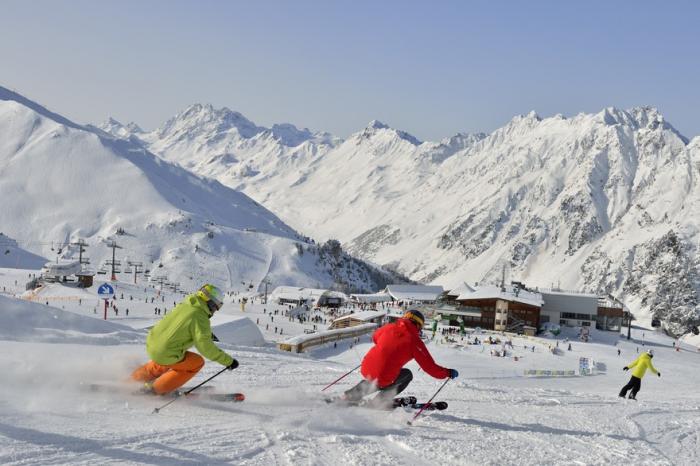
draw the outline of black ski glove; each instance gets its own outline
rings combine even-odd
[[[231,364],[228,366],[227,367],[228,370],[232,370],[236,369],[239,365],[238,361],[235,359],[233,359]]]
[[[660,377],[661,377],[661,376],[660,372],[657,372],[657,376]]]
[[[629,369],[626,365],[624,368],[623,366],[623,371],[628,371]]]

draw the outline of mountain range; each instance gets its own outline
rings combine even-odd
[[[194,172],[246,193],[301,233],[323,239],[338,239],[351,254],[398,272],[413,280],[453,287],[465,282],[500,282],[504,272],[509,280],[521,280],[531,287],[569,289],[609,294],[623,300],[638,318],[661,318],[672,333],[682,333],[699,318],[698,233],[700,137],[690,140],[679,133],[654,107],[640,107],[629,109],[606,108],[597,113],[541,118],[534,112],[516,117],[490,134],[459,134],[438,142],[427,142],[375,120],[346,139],[285,124],[264,129],[234,111],[196,104],[184,110],[153,132],[134,131],[113,121],[99,127]]]
[[[292,283],[302,286],[334,287],[346,290],[370,291],[398,280],[397,276],[349,256],[336,241],[319,244],[288,226],[270,211],[243,193],[211,179],[193,173],[148,151],[135,135],[147,135],[134,124],[123,126],[112,119],[108,128],[120,137],[90,126],[79,125],[10,90],[0,87],[0,220],[2,264],[12,267],[34,267],[43,260],[75,260],[79,255],[78,240],[86,241],[93,266],[99,269],[112,254],[109,244],[116,242],[120,248],[116,253],[122,269],[128,269],[128,261],[139,262],[155,277],[160,276],[179,283],[184,290],[192,290],[206,281],[231,289],[254,287],[261,289],[265,280],[273,286]],[[295,137],[293,131],[284,127],[277,132],[291,138]],[[251,126],[245,136],[252,136],[257,130]]]

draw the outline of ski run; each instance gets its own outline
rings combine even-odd
[[[650,329],[633,328],[631,341],[612,333],[592,331],[590,342],[580,342],[569,328],[556,339],[511,337],[513,348],[506,357],[492,357],[489,345],[467,343],[458,336],[452,344],[439,335],[426,345],[438,363],[458,370],[461,376],[448,382],[435,400],[449,403],[449,409],[425,411],[409,426],[417,410],[403,407],[387,411],[325,403],[326,396],[337,396],[361,380],[356,371],[322,393],[322,388],[356,366],[371,347],[369,335],[316,348],[300,354],[279,351],[273,343],[284,339],[268,325],[273,322],[286,335],[301,334],[313,325],[270,315],[269,310],[286,308],[253,297],[243,313],[238,302],[242,294],[227,295],[222,310],[212,318],[212,329],[219,339],[218,345],[240,362],[240,366],[213,379],[201,393],[245,393],[245,402],[234,403],[199,397],[180,397],[156,415],[153,411],[170,398],[135,394],[136,386],[126,381],[131,371],[147,359],[144,349],[147,329],[160,319],[148,298],[157,292],[152,288],[117,282],[119,316],[110,308],[107,322],[103,320],[94,287],[85,290],[49,283],[33,301],[22,299],[24,278],[33,271],[0,268],[0,337],[2,384],[0,403],[0,465],[64,464],[245,465],[352,464],[468,465],[539,464],[620,464],[691,465],[700,462],[700,403],[696,392],[700,377],[700,356],[696,347],[683,343],[679,352],[674,350],[675,341]],[[622,368],[650,347],[655,351],[654,364],[663,377],[647,373],[636,401],[618,398],[617,393],[630,377]],[[426,402],[442,384],[410,363],[415,378],[402,394]],[[200,373],[185,386],[190,388],[219,372],[221,365],[208,361]],[[571,377],[525,376],[525,370],[576,371]],[[577,375],[581,356],[595,361],[597,374],[586,376]],[[547,348],[569,337],[573,349],[556,355]],[[183,296],[163,291],[162,300],[170,307]],[[116,386],[116,390],[88,390],[89,383]],[[468,334],[484,342],[490,334]]]

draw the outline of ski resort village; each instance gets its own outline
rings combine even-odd
[[[700,462],[700,132],[697,84],[700,4],[607,2],[276,2],[101,1],[35,2],[4,0],[0,32],[0,458],[1,466],[68,465],[512,466],[627,465],[697,466]]]

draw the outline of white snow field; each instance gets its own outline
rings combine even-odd
[[[240,367],[211,381],[217,392],[243,391],[248,399],[239,404],[180,398],[156,415],[151,412],[169,399],[132,394],[136,388],[125,382],[131,370],[146,359],[144,344],[146,329],[162,316],[154,316],[153,289],[117,283],[119,317],[110,309],[108,321],[102,321],[94,286],[86,291],[52,283],[31,301],[16,299],[23,291],[13,280],[29,272],[0,268],[0,286],[6,286],[0,302],[0,372],[3,376],[0,392],[0,465],[68,464],[234,465],[343,465],[406,464],[410,465],[613,464],[695,465],[700,461],[700,399],[696,390],[700,379],[700,352],[688,345],[674,352],[671,339],[645,329],[633,329],[632,341],[617,338],[617,334],[594,332],[590,344],[572,339],[572,352],[560,339],[561,356],[546,350],[555,340],[514,338],[515,349],[506,358],[490,357],[490,346],[443,343],[438,335],[428,346],[438,363],[458,369],[461,377],[447,383],[437,399],[449,402],[447,411],[423,413],[412,426],[406,425],[415,412],[400,409],[390,412],[326,405],[321,388],[357,365],[370,346],[368,335],[354,346],[344,341],[303,355],[280,352],[271,342],[301,333],[311,325],[294,323],[268,312],[279,307],[256,299],[241,312],[237,296],[229,297],[214,324],[222,348],[240,360]],[[630,376],[621,369],[637,355],[636,350],[655,349],[654,363],[663,376],[646,375],[637,402],[617,398],[617,392]],[[577,370],[580,356],[597,361],[598,375],[567,377],[524,377],[524,369]],[[442,383],[409,364],[415,378],[405,393],[425,401]],[[360,380],[355,372],[327,391],[335,395]],[[218,372],[222,367],[209,361],[190,386]],[[182,297],[165,293],[160,304],[168,308]],[[112,384],[114,391],[90,391],[89,383]],[[245,346],[260,343],[260,334],[268,341],[261,346]],[[273,331],[274,325],[283,329],[284,337]]]

